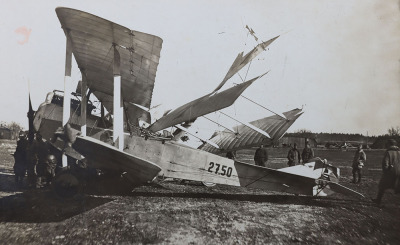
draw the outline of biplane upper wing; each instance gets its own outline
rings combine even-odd
[[[174,110],[168,114],[164,116],[151,125],[148,129],[155,132],[178,124],[184,122],[189,122],[194,120],[198,117],[227,107],[233,104],[236,99],[242,94],[245,89],[249,86],[256,80],[263,76],[262,75],[236,86],[223,91],[219,93],[211,93],[190,102]]]
[[[112,112],[113,80],[113,65],[114,51],[113,47],[116,47],[120,55],[122,99],[126,102],[132,102],[148,108],[150,107],[157,69],[159,63],[160,53],[162,45],[162,39],[156,36],[132,30],[94,15],[74,9],[58,7],[56,12],[66,36],[72,41],[72,51],[79,67],[82,72],[82,76],[86,76],[88,86],[93,93],[103,104],[108,111]]]
[[[270,145],[282,137],[288,129],[302,113],[302,109],[295,109],[284,113],[286,120],[279,116],[275,115],[250,122],[253,125],[269,134],[271,138],[268,138],[254,130],[244,125],[239,125],[234,127],[233,130],[236,134],[228,130],[225,130],[221,132],[215,132],[210,140],[220,146],[220,150],[206,143],[200,146],[199,149],[213,153],[217,153],[221,151],[229,151],[242,149],[260,145],[262,143],[266,145]]]

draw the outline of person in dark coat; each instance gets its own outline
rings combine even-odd
[[[303,164],[308,163],[310,159],[314,158],[314,152],[309,143],[308,142],[302,152],[302,156]]]
[[[47,143],[43,141],[41,134],[38,132],[36,135],[36,143],[35,152],[37,156],[37,161],[36,172],[37,176],[36,181],[36,188],[40,188],[42,185],[42,177],[45,177],[45,171],[47,164],[48,157],[50,153],[49,148]]]
[[[353,180],[352,182],[355,183],[360,183],[361,179],[361,171],[366,161],[366,155],[364,151],[362,150],[362,146],[361,143],[358,147],[356,152],[355,153],[353,160],[352,168]],[[358,176],[358,181],[357,178],[357,174]]]
[[[25,176],[27,168],[27,155],[28,141],[24,132],[22,130],[19,134],[19,141],[18,139],[16,150],[14,154],[15,162],[14,166],[15,180],[18,185],[22,185],[23,181],[23,179]]]
[[[268,155],[268,153],[266,147],[265,149],[263,144],[261,144],[259,148],[256,151],[254,157],[255,164],[259,166],[267,167]]]
[[[236,151],[229,151],[226,153],[226,157],[229,159],[235,160],[236,158]]]
[[[290,166],[294,166],[300,163],[301,159],[301,156],[299,150],[297,149],[297,145],[295,142],[293,146],[289,151],[287,157],[289,161],[288,160],[288,165]]]
[[[380,206],[385,190],[390,189],[394,189],[396,193],[400,193],[400,148],[396,146],[397,142],[392,139],[388,141],[388,146],[386,152],[384,153],[384,157],[382,161],[382,169],[383,171],[381,179],[379,183],[378,190],[377,198],[372,200]]]
[[[27,152],[27,164],[28,186],[34,188],[36,184],[37,172],[37,170],[36,169],[38,160],[37,159],[36,149],[37,141],[35,140],[31,141],[33,142],[28,143]]]

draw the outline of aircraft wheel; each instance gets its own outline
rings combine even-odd
[[[207,187],[212,187],[216,186],[216,184],[211,182],[202,182],[203,185]]]
[[[73,199],[78,197],[82,194],[83,190],[82,184],[80,183],[79,178],[70,171],[66,170],[68,171],[59,172],[61,173],[57,174],[53,180],[52,184],[52,188],[54,192],[57,196],[58,197],[62,199]]]

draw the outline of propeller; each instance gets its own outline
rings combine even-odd
[[[54,142],[57,138],[57,137],[64,141],[65,145],[65,147],[71,147],[74,142],[75,142],[76,138],[76,136],[81,134],[81,132],[77,130],[73,129],[69,123],[67,123],[63,126],[65,127],[59,127],[54,134],[55,136],[53,139]]]
[[[58,138],[63,141],[64,145],[65,146],[61,146],[61,148],[64,154],[68,156],[78,160],[82,160],[83,158],[72,146],[75,141],[77,136],[81,134],[81,132],[71,127],[72,126],[68,123],[67,123],[63,126],[65,127],[60,127],[55,131],[54,136],[52,140],[52,145],[56,145],[57,138]]]
[[[27,114],[29,125],[28,137],[29,143],[32,143],[34,139],[34,135],[35,131],[33,124],[35,112],[32,108],[31,98],[30,95],[30,91],[29,93],[29,109]]]

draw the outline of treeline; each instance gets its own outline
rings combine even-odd
[[[382,135],[377,137],[377,138],[372,145],[371,148],[380,149],[386,148],[386,145],[389,139],[395,139],[399,146],[400,142],[400,136],[398,135],[393,135],[385,134],[387,135]]]
[[[300,132],[297,132],[293,133],[287,133],[286,136],[293,137],[297,137],[315,139],[319,142],[338,141],[364,141],[371,140],[371,142],[377,138],[376,136],[365,136],[361,134],[336,133],[310,133]]]
[[[357,142],[367,144],[372,148],[381,149],[386,147],[386,142],[390,139],[395,139],[400,145],[400,127],[398,126],[396,127],[392,127],[388,129],[386,134],[378,136],[367,136],[360,134],[338,133],[314,133],[309,130],[305,129],[301,129],[293,133],[288,133],[284,136],[293,137],[298,137],[303,138],[314,139],[318,144],[322,144],[324,145],[336,142]]]

